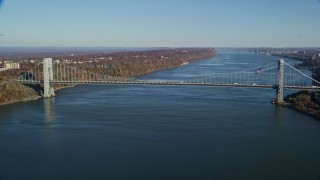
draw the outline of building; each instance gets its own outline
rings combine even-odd
[[[20,69],[20,64],[19,63],[15,63],[11,61],[5,61],[3,67],[7,69]]]

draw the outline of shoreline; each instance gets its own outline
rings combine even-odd
[[[0,106],[8,105],[17,103],[24,102],[34,101],[39,99],[43,97],[41,96],[34,96],[30,97],[24,98],[21,100],[17,100],[4,103],[1,103]]]
[[[212,50],[210,50],[212,54],[211,55],[199,53],[198,56],[193,56],[192,58],[192,54],[190,55],[191,57],[181,57],[183,58],[187,58],[183,60],[179,59],[172,61],[164,66],[168,66],[166,67],[161,67],[157,66],[151,69],[149,70],[151,71],[146,71],[142,70],[141,72],[137,72],[137,70],[131,77],[135,78],[151,73],[168,69],[174,68],[178,68],[184,65],[182,64],[185,63],[192,63],[197,61],[206,60],[215,57],[216,53],[216,52],[213,48],[213,52]],[[0,104],[0,106],[2,105],[15,104],[13,103],[25,102],[35,100],[37,100],[44,97],[40,95],[36,96],[28,97],[22,99],[10,101],[11,102],[7,102]],[[55,87],[53,84],[52,88],[53,87],[55,92],[67,88],[71,88],[77,85],[78,84],[72,84],[70,85],[59,85]],[[145,53],[149,51],[144,52]]]
[[[287,108],[295,110],[295,111],[303,113],[313,117],[314,118],[318,120],[320,120],[320,101],[319,96],[320,98],[320,93],[315,91],[298,91],[298,92],[291,94],[290,94],[284,98],[285,103],[279,105]]]
[[[318,115],[314,112],[307,111],[306,109],[300,109],[296,108],[293,104],[289,103],[285,103],[287,104],[279,104],[278,106],[294,110],[294,111],[302,113],[311,117],[318,121],[320,121],[320,115]]]
[[[186,65],[181,64],[180,65],[168,67],[160,69],[154,70],[149,72],[138,74],[134,75],[136,76],[131,76],[135,78],[136,78],[140,76],[147,75],[147,74],[156,72],[170,69],[174,68],[178,68]],[[209,60],[210,58],[204,58],[206,59],[201,59],[189,61],[185,61],[188,62],[189,64],[192,63],[200,61]],[[214,56],[212,57],[211,58],[216,57]]]

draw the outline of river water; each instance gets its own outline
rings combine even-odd
[[[270,101],[275,97],[275,91],[270,89],[253,89],[196,87],[98,86],[80,85],[75,87],[58,91],[55,98],[15,104],[0,107],[0,180],[21,179],[25,180],[46,179],[110,179],[114,180],[119,179],[233,179],[320,179],[320,122],[307,115],[288,109],[271,105]],[[138,78],[143,79],[169,79],[181,80],[200,77],[204,75],[242,70],[272,62],[276,62],[278,58],[229,49],[218,49],[217,57],[196,62],[176,68],[155,72]]]

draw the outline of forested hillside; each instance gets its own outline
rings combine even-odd
[[[3,104],[13,103],[15,102],[27,100],[30,100],[38,97],[38,94],[31,88],[23,85],[19,83],[8,79],[3,77],[0,77],[0,105]]]

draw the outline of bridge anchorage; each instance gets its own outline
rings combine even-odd
[[[55,96],[54,90],[52,86],[55,84],[93,84],[114,85],[131,86],[135,85],[144,86],[196,86],[219,87],[223,87],[227,88],[231,87],[244,88],[261,88],[274,89],[276,90],[275,103],[283,103],[284,89],[299,90],[320,90],[320,82],[319,82],[308,75],[308,72],[303,72],[299,70],[287,63],[282,59],[276,62],[245,70],[238,72],[229,72],[210,76],[206,75],[198,79],[178,80],[141,80],[125,77],[114,77],[98,73],[93,73],[77,67],[71,66],[67,64],[58,62],[53,63],[52,58],[44,58],[42,63],[40,63],[27,72],[17,78],[18,81],[24,84],[43,84],[44,89],[43,97],[48,98]]]

